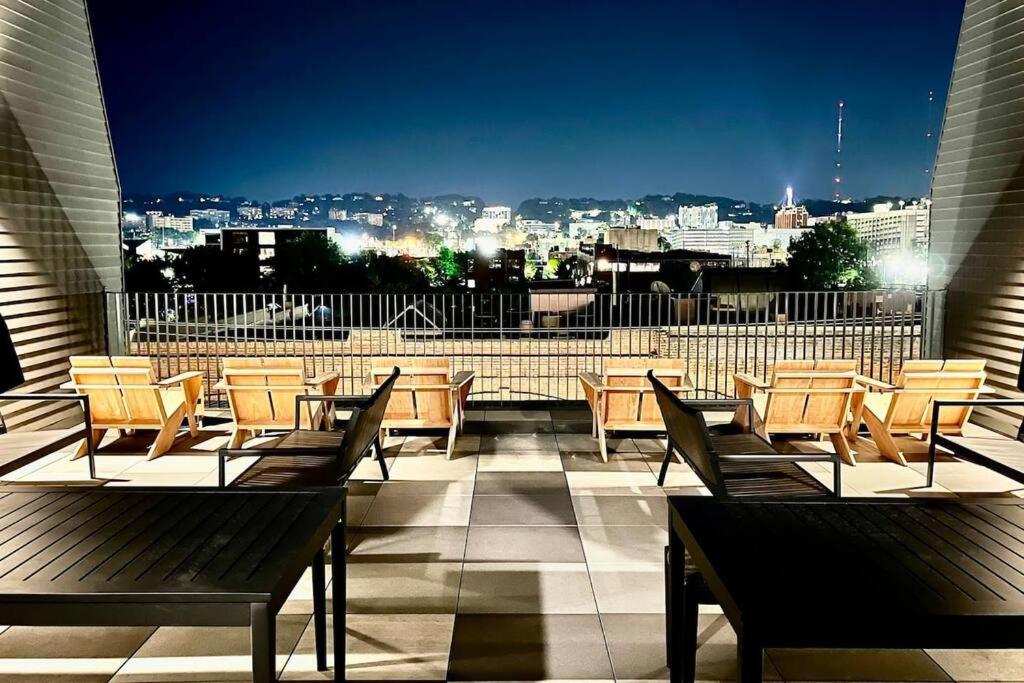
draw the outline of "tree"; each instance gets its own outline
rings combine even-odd
[[[213,245],[188,247],[173,263],[175,289],[196,292],[256,292],[262,289],[258,262],[256,258],[237,254],[229,251],[222,251],[220,247]]]
[[[459,287],[464,281],[469,269],[469,255],[464,253],[457,253],[446,247],[441,247],[437,256],[431,259],[425,264],[424,270],[432,286],[447,289],[454,289]]]
[[[274,256],[270,263],[272,271],[267,277],[268,283],[274,291],[287,291],[295,293],[328,292],[345,290],[347,285],[340,280],[342,257],[339,246],[322,232],[305,232],[295,239],[281,242],[276,246]]]
[[[879,278],[872,265],[872,249],[843,218],[816,224],[812,230],[792,241],[789,248],[788,270],[797,285],[810,290],[855,289],[871,289],[879,286]]]
[[[170,279],[165,272],[168,268],[168,263],[162,259],[144,260],[133,256],[125,260],[125,289],[130,292],[169,292],[172,288]]]

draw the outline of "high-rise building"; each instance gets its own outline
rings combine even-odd
[[[643,230],[654,230],[662,232],[676,228],[676,218],[673,214],[664,218],[650,217],[642,217],[637,220],[637,227]]]
[[[331,207],[328,211],[328,218],[332,220],[348,220],[348,212],[346,209],[338,207]]]
[[[240,219],[245,220],[259,220],[263,218],[263,211],[261,207],[249,205],[242,205],[238,207],[237,212]]]
[[[191,232],[194,228],[194,220],[192,216],[185,216],[183,217],[164,215],[160,212],[147,212],[146,217],[146,224],[148,229],[153,230],[174,230],[182,232]]]
[[[775,215],[775,228],[788,229],[803,228],[808,226],[810,216],[807,210],[804,206],[798,206],[794,203],[792,186],[787,186],[786,191],[786,199],[784,203],[778,210]]]
[[[703,205],[690,205],[678,207],[678,223],[680,227],[688,229],[713,230],[718,227],[718,206],[714,203]]]
[[[928,244],[930,212],[931,200],[924,200],[894,209],[892,203],[876,204],[871,212],[846,214],[846,219],[850,226],[854,228],[863,239],[871,243],[879,253],[911,253]]]
[[[503,228],[511,223],[512,211],[511,207],[503,206],[490,206],[482,208],[481,217],[474,221],[473,228],[474,232],[479,232],[497,233]]]

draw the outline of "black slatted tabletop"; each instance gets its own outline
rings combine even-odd
[[[930,499],[846,499],[831,501],[728,500],[692,497],[670,497],[670,564],[686,550],[705,583],[750,649],[765,647],[1024,647],[1024,501],[1013,499],[977,501]],[[669,647],[689,647],[689,633],[680,613],[669,617],[676,634]],[[686,610],[680,588],[669,592],[670,610]],[[670,586],[683,586],[682,562],[678,562],[679,573],[673,570]]]
[[[51,489],[6,487],[0,491],[0,598],[6,624],[102,625],[248,625],[273,630],[273,618],[306,569],[317,560],[314,573],[322,578],[323,546],[333,533],[343,538],[344,490],[337,488],[303,491],[180,489],[123,489],[119,488]]]

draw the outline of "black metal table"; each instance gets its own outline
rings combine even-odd
[[[325,542],[332,539],[335,680],[344,680],[345,631],[344,488],[309,491],[236,491],[168,488],[134,489],[119,488],[53,489],[7,487],[0,491],[0,606],[3,623],[17,625],[116,626],[249,626],[251,630],[253,677],[258,683],[275,680],[275,618],[307,566],[313,565],[315,631],[318,669],[326,670]]]
[[[1024,500],[1010,499],[978,501],[922,499],[845,499],[834,501],[798,502],[735,500],[670,496],[668,633],[672,681],[694,680],[698,593],[703,587],[711,591],[737,633],[740,681],[761,681],[764,647],[877,648],[1024,648]],[[685,552],[698,573],[686,573]]]

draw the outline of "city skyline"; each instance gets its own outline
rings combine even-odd
[[[253,2],[243,14],[222,5],[139,3],[128,5],[101,0],[89,4],[123,189],[134,193],[213,188],[231,195],[272,196],[379,188],[412,196],[463,193],[514,206],[528,196],[623,197],[682,191],[775,204],[786,184],[797,186],[802,197],[831,197],[836,100],[846,101],[843,186],[845,196],[926,195],[934,147],[924,138],[927,129],[937,136],[962,5],[958,0],[871,5],[849,17],[839,8],[796,2],[766,7],[750,2],[674,6],[604,3],[573,5],[443,3],[439,4],[300,3],[282,16],[279,3]]]

